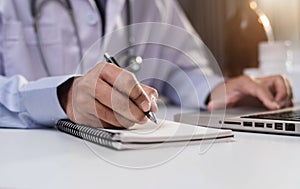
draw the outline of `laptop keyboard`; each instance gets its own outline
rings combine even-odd
[[[244,116],[241,118],[246,118],[259,119],[263,119],[278,120],[295,121],[300,122],[300,110],[295,110],[297,111],[289,111],[277,113],[264,114],[260,114],[248,116]]]

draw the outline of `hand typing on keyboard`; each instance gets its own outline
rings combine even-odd
[[[241,76],[236,78],[230,79],[224,84],[219,85],[214,89],[212,90],[208,107],[209,110],[239,106],[254,106],[258,104],[263,105],[269,109],[274,110],[286,107],[293,106],[293,94],[292,89],[290,83],[286,77],[277,75],[278,76],[272,76],[260,78],[252,78],[248,76]]]

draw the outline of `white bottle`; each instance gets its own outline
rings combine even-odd
[[[287,74],[292,63],[292,51],[290,50],[291,42],[287,41],[273,41],[271,42],[261,42],[259,45],[259,68],[262,75],[265,76],[277,74]]]

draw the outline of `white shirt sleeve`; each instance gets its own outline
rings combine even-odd
[[[29,82],[23,77],[18,75],[8,78],[9,77],[0,76],[0,118],[0,127],[21,128],[36,128],[46,126],[53,126],[58,119],[66,118],[67,117],[65,113],[61,107],[57,97],[57,87],[72,76],[62,76],[45,78],[35,81]]]

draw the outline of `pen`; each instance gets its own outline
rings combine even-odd
[[[144,112],[147,118],[153,122],[157,124],[157,119],[153,111],[152,110],[151,108],[150,111],[146,112]],[[119,67],[121,67],[117,61],[116,61],[114,57],[111,56],[107,53],[105,53],[104,56],[107,62],[112,63]]]

